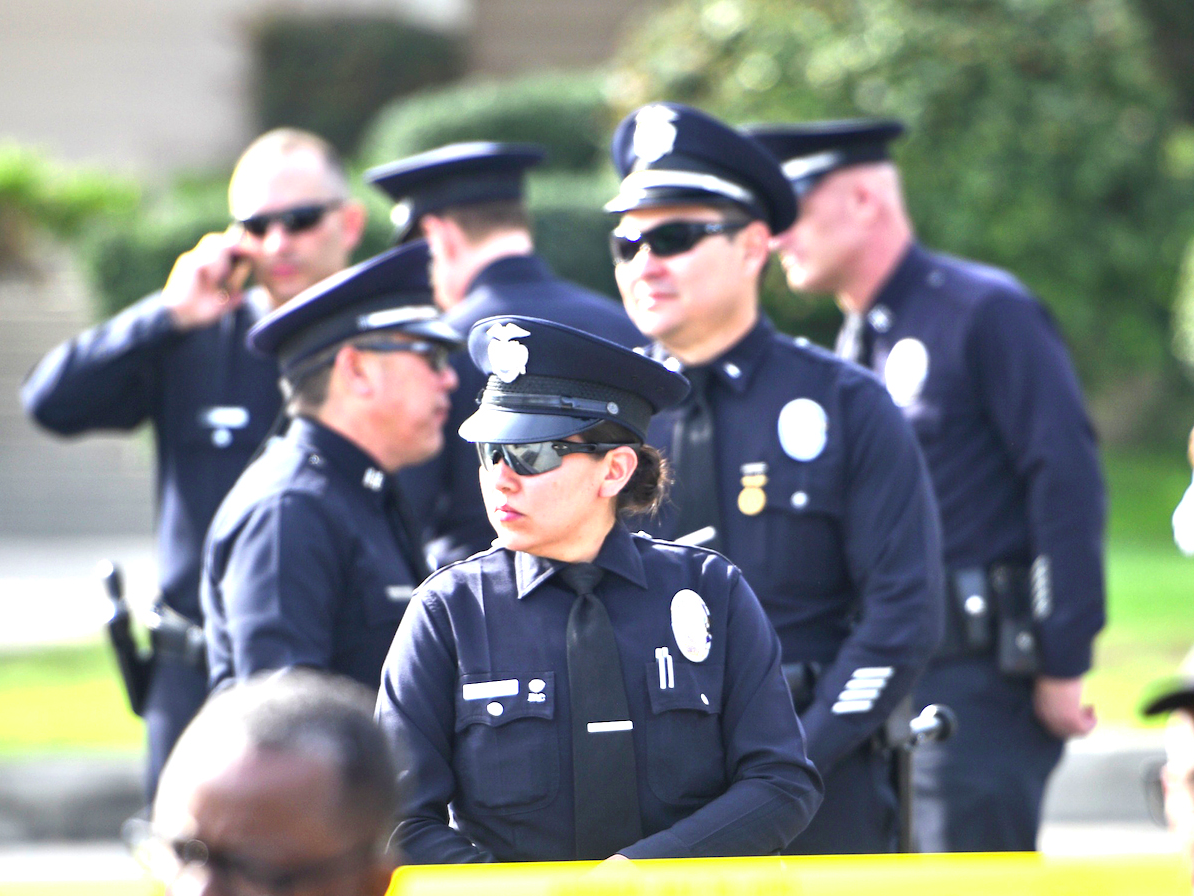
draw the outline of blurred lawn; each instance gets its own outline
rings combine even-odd
[[[1102,722],[1116,725],[1141,725],[1135,713],[1146,685],[1169,675],[1194,641],[1194,560],[1180,555],[1172,544],[1169,517],[1191,477],[1180,450],[1171,455],[1111,453],[1105,460],[1111,501],[1108,559],[1108,625],[1097,643],[1095,670],[1089,678],[1089,697],[1096,705]],[[51,751],[141,749],[142,723],[128,710],[115,665],[105,643],[0,654],[0,759]]]

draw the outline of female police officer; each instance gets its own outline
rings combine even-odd
[[[665,475],[659,454],[641,443],[651,414],[683,399],[685,380],[653,360],[569,327],[532,318],[502,317],[481,321],[470,331],[470,354],[490,379],[460,436],[478,445],[486,509],[498,536],[493,549],[442,569],[421,586],[399,630],[383,671],[377,717],[388,734],[408,751],[411,770],[396,838],[409,861],[427,863],[743,855],[777,852],[803,829],[822,798],[820,777],[805,756],[802,732],[781,674],[778,640],[741,573],[718,553],[631,534],[617,517],[657,505]]]

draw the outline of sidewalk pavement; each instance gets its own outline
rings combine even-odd
[[[86,865],[136,874],[116,841],[122,821],[142,806],[142,755],[102,755],[40,757],[0,762],[0,881],[20,878],[27,870],[73,856]],[[57,539],[0,537],[0,648],[0,676],[4,652],[49,644],[95,640],[106,618],[108,605],[94,571],[101,559],[111,559],[123,566],[126,593],[135,610],[151,601],[156,589],[152,539],[146,536]],[[1047,793],[1040,847],[1046,853],[1073,855],[1171,851],[1172,843],[1164,830],[1150,821],[1141,783],[1141,770],[1149,761],[1163,757],[1160,729],[1099,729],[1089,737],[1071,743]]]

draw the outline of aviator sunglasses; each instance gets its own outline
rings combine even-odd
[[[490,470],[502,459],[512,471],[523,476],[534,476],[557,469],[561,465],[565,455],[575,453],[602,454],[628,443],[595,443],[556,441],[517,444],[480,442],[475,444],[484,470]]]
[[[376,339],[355,339],[353,345],[360,350],[383,353],[392,352],[408,352],[416,354],[426,362],[435,373],[443,373],[449,366],[449,358],[453,349],[445,344],[427,341],[407,341]]]
[[[273,223],[278,222],[289,235],[297,234],[311,229],[317,226],[328,212],[337,208],[343,203],[340,199],[321,204],[313,204],[298,206],[283,210],[255,215],[237,221],[245,231],[256,238],[264,237]]]
[[[748,225],[747,221],[702,222],[690,221],[674,221],[665,223],[635,235],[621,233],[616,230],[610,234],[610,249],[615,264],[626,263],[635,257],[644,243],[657,257],[670,257],[689,251],[701,240],[708,236],[719,234],[732,235]]]

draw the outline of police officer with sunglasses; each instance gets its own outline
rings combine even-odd
[[[148,421],[153,426],[157,459],[157,557],[162,615],[180,614],[183,624],[201,625],[198,596],[202,540],[217,506],[267,433],[280,405],[275,361],[249,353],[244,340],[252,324],[314,283],[346,266],[361,234],[366,216],[361,205],[350,200],[345,172],[334,148],[312,133],[281,128],[259,137],[242,154],[229,184],[230,227],[223,233],[207,235],[177,260],[163,289],[49,352],[28,375],[20,394],[25,409],[45,429],[63,436],[98,430],[131,430]],[[148,792],[153,794],[159,769],[179,733],[207,694],[199,652],[174,649],[177,640],[158,638],[143,712],[148,736]],[[244,289],[250,271],[256,286]]]
[[[376,688],[384,657],[414,588],[428,573],[414,526],[393,477],[397,469],[424,461],[441,449],[450,393],[458,383],[447,357],[460,343],[455,331],[441,322],[430,300],[427,245],[420,241],[383,254],[320,282],[250,330],[250,346],[278,361],[291,422],[284,437],[273,440],[241,476],[216,513],[207,538],[201,596],[206,632],[211,687],[264,670],[299,666],[328,669]]]
[[[476,444],[484,502],[497,536],[493,549],[441,569],[419,588],[386,661],[377,713],[385,733],[409,749],[412,787],[404,798],[395,840],[410,861],[418,863],[680,857],[776,853],[806,825],[821,798],[821,781],[805,755],[803,737],[780,670],[780,644],[749,585],[735,567],[715,552],[632,534],[623,519],[658,507],[668,475],[665,461],[643,441],[651,414],[677,403],[688,389],[684,379],[651,359],[579,330],[533,318],[502,316],[477,322],[468,340],[471,358],[489,377],[476,412],[461,425],[461,437]]]
[[[743,571],[778,633],[793,702],[805,727],[809,756],[825,779],[825,802],[808,828],[788,848],[795,853],[889,852],[897,846],[898,816],[890,755],[880,740],[885,723],[912,687],[940,637],[943,611],[939,528],[928,475],[913,433],[879,382],[862,370],[806,343],[778,333],[759,308],[759,279],[769,258],[771,235],[787,229],[796,214],[793,192],[775,160],[758,143],[694,108],[656,102],[626,117],[613,136],[612,156],[623,181],[606,209],[619,217],[611,237],[616,279],[632,321],[655,341],[651,354],[691,380],[689,401],[654,417],[647,437],[674,463],[674,500],[645,528],[664,537],[692,538],[716,547]]]
[[[478,320],[503,313],[550,319],[591,332],[630,347],[646,342],[615,300],[558,277],[535,249],[532,224],[524,199],[525,175],[545,159],[545,149],[537,144],[479,142],[453,143],[371,169],[364,176],[396,202],[392,216],[399,241],[423,234],[430,244],[435,301],[445,313],[445,321],[465,335]],[[462,384],[454,396],[445,450],[430,463],[402,472],[401,479],[425,523],[428,552],[439,565],[489,547],[492,537],[476,480],[476,460],[473,448],[455,435],[460,423],[473,412],[485,380],[463,352],[452,361]]]

